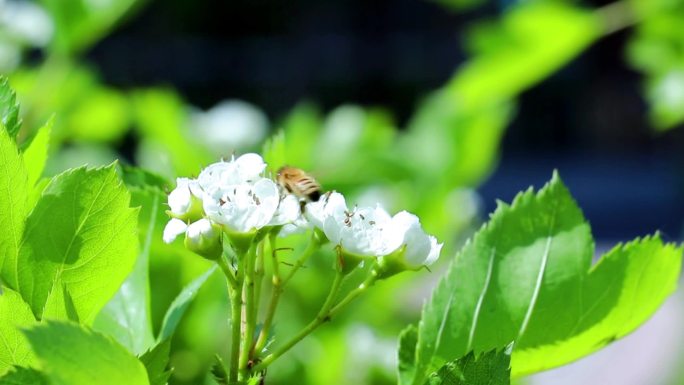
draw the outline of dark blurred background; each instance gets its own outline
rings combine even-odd
[[[390,109],[401,128],[424,95],[444,84],[464,60],[463,35],[472,21],[499,16],[509,5],[507,1],[491,2],[473,10],[455,13],[434,2],[409,0],[387,1],[193,1],[153,1],[88,52],[88,60],[100,67],[104,82],[122,89],[166,83],[178,89],[190,104],[207,108],[224,99],[242,99],[259,106],[275,121],[302,100],[315,100],[325,112],[345,102]],[[591,222],[597,239],[625,240],[660,229],[667,239],[679,239],[684,215],[684,158],[684,133],[678,128],[659,135],[649,126],[646,103],[642,95],[642,76],[626,65],[624,44],[633,32],[629,29],[603,38],[560,71],[521,95],[516,117],[506,132],[501,160],[493,176],[480,189],[487,212],[495,208],[495,199],[509,200],[522,188],[541,185],[555,168],[559,170]],[[607,1],[584,1],[585,6],[603,6]]]

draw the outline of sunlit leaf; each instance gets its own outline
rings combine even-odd
[[[111,384],[148,385],[149,381],[143,364],[123,347],[101,334],[95,332],[77,324],[50,321],[29,329],[24,332],[32,347],[40,364],[39,366],[49,379],[52,385],[107,385]]]
[[[18,293],[6,288],[0,288],[0,336],[2,343],[0,343],[0,375],[4,374],[14,365],[20,366],[34,364],[35,358],[28,343],[21,333],[19,329],[34,325],[36,321],[29,306],[22,299]]]
[[[137,251],[137,211],[129,208],[130,195],[118,177],[114,165],[104,168],[93,169],[81,168],[72,170],[55,177],[45,189],[40,199],[27,220],[26,230],[19,254],[19,265],[18,290],[31,307],[35,315],[40,318],[49,295],[60,282],[68,289],[81,322],[88,324],[117,290],[132,269]]]
[[[650,317],[675,287],[681,264],[682,250],[670,244],[663,244],[657,235],[618,246],[592,267],[593,241],[588,224],[560,179],[555,174],[552,181],[535,194],[531,189],[519,195],[510,206],[502,203],[488,222],[459,253],[423,310],[416,353],[416,375],[412,384],[422,384],[428,372],[473,350],[477,353],[494,349],[515,340],[512,361],[513,376],[531,373],[565,364],[591,353],[608,343],[629,333]]]
[[[25,224],[25,220],[30,208],[28,204],[28,196],[30,192],[28,180],[28,174],[22,158],[13,140],[5,130],[0,128],[0,221],[3,229],[0,233],[0,276],[3,282],[12,288],[16,288],[18,267],[17,259]]]
[[[121,344],[135,354],[140,354],[152,346],[154,339],[151,320],[150,307],[149,262],[151,244],[156,230],[163,226],[165,216],[162,205],[165,199],[164,193],[155,188],[128,187],[131,193],[131,206],[141,207],[138,226],[141,248],[133,270],[112,299],[107,304],[97,317],[94,325],[95,329],[112,336]]]

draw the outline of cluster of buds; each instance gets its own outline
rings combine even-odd
[[[326,193],[314,202],[307,202],[283,188],[275,181],[265,175],[266,165],[261,156],[254,154],[245,154],[237,158],[212,164],[203,170],[196,179],[178,178],[176,187],[168,196],[168,213],[171,218],[164,231],[164,241],[169,243],[184,234],[186,247],[196,253],[210,259],[218,259],[223,251],[222,234],[226,234],[234,250],[239,253],[247,250],[254,240],[262,238],[257,235],[276,231],[280,236],[313,229],[321,241],[329,241],[337,252],[341,269],[349,271],[365,260],[374,259],[380,275],[388,276],[406,270],[415,270],[431,264],[438,258],[442,245],[433,237],[424,232],[417,217],[405,211],[392,216],[379,206],[349,208],[343,195],[337,192]]]

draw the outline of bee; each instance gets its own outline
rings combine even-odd
[[[289,192],[293,194],[302,200],[307,201],[318,201],[321,195],[321,188],[319,184],[316,180],[301,169],[289,166],[282,166],[277,172],[277,181],[280,186]]]

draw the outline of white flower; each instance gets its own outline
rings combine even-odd
[[[271,226],[290,224],[294,222],[301,217],[301,206],[298,198],[291,194],[281,197],[278,207],[269,224]]]
[[[171,243],[179,236],[185,234],[185,245],[189,250],[207,258],[212,259],[219,257],[222,251],[220,230],[209,220],[204,218],[188,225],[182,221],[176,218],[172,218],[167,224],[164,230],[163,238],[165,243]]]
[[[278,188],[272,180],[263,178],[252,184],[247,182],[230,186],[220,186],[216,193],[220,197],[213,199],[205,196],[204,209],[207,215],[212,221],[226,226],[229,230],[239,233],[248,233],[261,228],[269,224],[276,212],[280,201]]]
[[[435,237],[425,233],[420,224],[418,217],[405,211],[402,211],[394,216],[395,229],[398,233],[403,234],[401,244],[405,249],[401,256],[405,264],[414,269],[430,265],[437,260],[440,254],[443,244],[437,242]]]
[[[333,192],[325,194],[317,201],[307,203],[305,207],[305,215],[309,222],[316,227],[324,231],[324,224],[327,217],[332,216],[342,218],[343,215],[347,208],[344,196],[337,192],[333,191]]]
[[[404,235],[398,232],[392,217],[378,205],[374,208],[355,208],[351,211],[345,210],[340,216],[336,213],[325,218],[323,230],[330,241],[341,246],[345,250],[353,254],[364,256],[382,256],[390,253],[399,248]]]
[[[265,170],[266,165],[261,156],[253,153],[249,153],[241,156],[228,162],[218,162],[210,165],[201,172],[198,178],[199,186],[208,194],[215,199],[219,199],[225,190],[229,189],[233,186],[248,182],[254,182],[261,179],[261,173]]]
[[[200,202],[204,195],[196,180],[185,178],[177,178],[177,187],[168,195],[168,203],[170,214],[175,217],[185,219],[186,216],[190,215],[192,210],[201,208],[201,202]]]
[[[170,243],[174,241],[178,236],[185,233],[187,229],[188,225],[181,220],[176,218],[172,218],[167,224],[164,229],[163,234],[163,239],[165,243]]]

